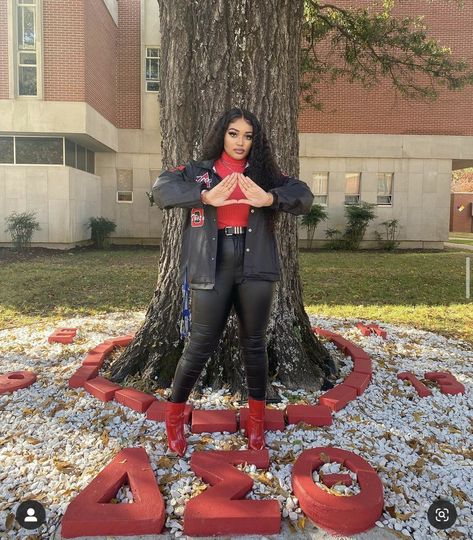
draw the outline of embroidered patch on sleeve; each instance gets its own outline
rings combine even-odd
[[[192,208],[191,213],[191,226],[194,227],[203,227],[204,223],[204,212],[203,208]]]
[[[207,172],[202,175],[196,177],[195,180],[196,182],[201,183],[205,183],[205,185],[208,189],[210,187],[211,181],[209,177],[209,173]]]

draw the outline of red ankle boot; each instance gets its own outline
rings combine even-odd
[[[184,411],[186,403],[185,402],[179,403],[174,403],[167,400],[165,408],[165,423],[169,449],[181,456],[183,456],[186,450],[187,446],[186,440],[184,436]]]
[[[253,450],[260,450],[265,447],[264,428],[265,400],[256,400],[249,397],[248,401],[249,409],[249,413],[247,425],[248,449]]]

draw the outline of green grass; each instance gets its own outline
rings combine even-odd
[[[473,312],[472,299],[465,299],[465,257],[471,255],[471,251],[447,250],[443,252],[409,252],[389,253],[371,252],[339,253],[333,252],[303,253],[300,260],[306,310],[311,314],[321,313],[326,315],[340,317],[358,317],[366,319],[377,319],[385,322],[406,324],[445,335],[464,339],[473,344]]]
[[[311,314],[341,317],[356,317],[410,325],[466,340],[473,344],[473,301],[465,299],[465,256],[471,256],[471,251],[447,250],[443,252],[343,252],[321,251],[300,253],[300,263],[306,309]],[[123,249],[108,251],[81,250],[67,253],[41,256],[30,260],[0,263],[0,328],[32,324],[46,318],[53,320],[66,316],[93,314],[116,311],[145,310],[153,295],[157,278],[159,252],[151,249]]]
[[[77,251],[49,256],[43,256],[27,261],[11,262],[0,264],[0,280],[3,285],[0,289],[0,327],[30,324],[46,317],[56,319],[64,316],[94,314],[107,312],[145,309],[153,295],[157,279],[159,252],[155,250],[130,250],[112,251]]]

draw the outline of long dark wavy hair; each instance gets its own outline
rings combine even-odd
[[[202,160],[216,160],[220,157],[224,149],[224,137],[230,123],[238,119],[243,118],[252,125],[253,129],[252,145],[249,154],[247,158],[249,166],[244,174],[249,177],[264,190],[268,190],[282,185],[283,181],[283,176],[273,156],[272,152],[271,145],[259,121],[254,114],[242,108],[234,107],[222,114],[217,120],[208,133],[203,143]],[[269,219],[273,229],[277,212],[266,207],[263,208]]]

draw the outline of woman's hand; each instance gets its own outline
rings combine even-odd
[[[254,207],[261,207],[270,206],[274,200],[273,194],[267,192],[250,179],[242,174],[238,173],[238,178],[239,186],[247,198],[236,201],[237,203],[250,205]]]
[[[206,204],[218,207],[237,203],[238,201],[228,198],[237,185],[238,179],[237,173],[232,173],[223,179],[221,182],[211,189],[204,192],[202,196],[202,201]]]

